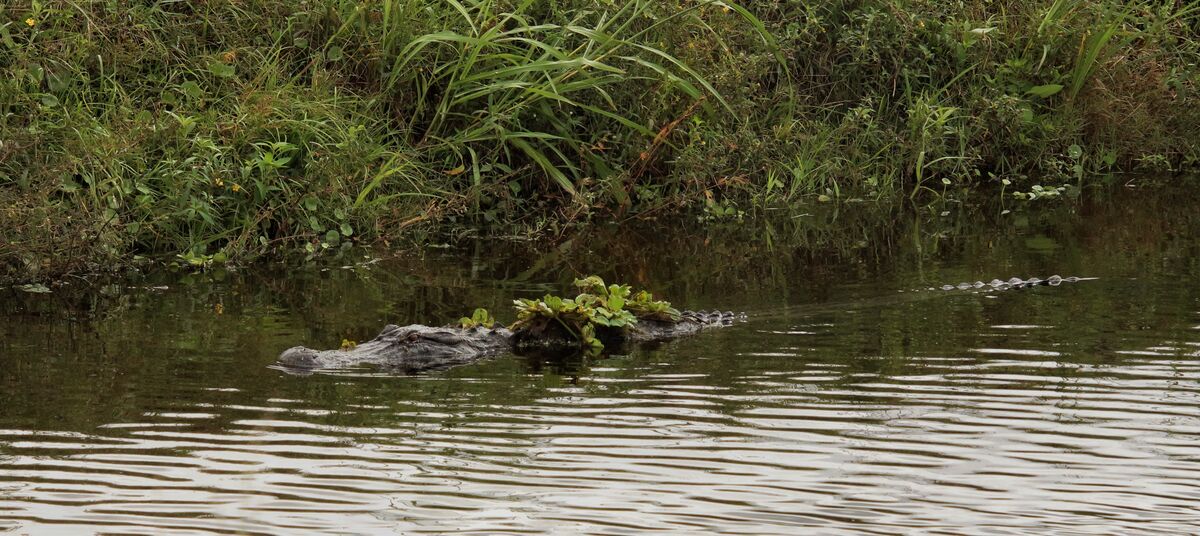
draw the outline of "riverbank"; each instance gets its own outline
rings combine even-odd
[[[1056,1],[1047,6],[974,1],[916,6],[896,1],[746,4],[678,1],[479,3],[313,1],[303,4],[273,0],[142,5],[56,5],[0,11],[0,234],[0,275],[30,281],[126,262],[134,255],[181,255],[184,262],[205,263],[337,248],[343,243],[407,240],[433,229],[494,229],[498,233],[535,235],[586,222],[686,213],[721,222],[770,207],[868,200],[925,204],[982,195],[1053,197],[1061,184],[1085,185],[1107,174],[1133,171],[1166,174],[1194,168],[1200,153],[1199,45],[1195,39],[1200,8],[1156,2]]]

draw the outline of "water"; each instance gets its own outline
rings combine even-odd
[[[1000,207],[950,207],[950,216],[881,214],[853,209],[707,230],[600,230],[547,246],[475,243],[358,266],[360,255],[333,261],[324,269],[268,267],[234,273],[168,274],[75,284],[48,295],[5,292],[0,321],[0,533],[360,534],[804,534],[1194,534],[1200,525],[1200,223],[1194,195],[1131,193],[1074,204],[1058,203],[1001,214]],[[366,369],[298,377],[269,367],[280,350],[299,343],[321,348],[371,337],[385,322],[448,322],[480,303],[502,312],[507,298],[556,291],[585,271],[645,285],[687,307],[744,310],[748,323],[621,356],[547,361],[505,355],[441,372],[404,377]],[[946,283],[1055,274],[1099,277],[1094,281],[995,293],[923,290]]]

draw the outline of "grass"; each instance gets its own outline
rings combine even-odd
[[[693,210],[719,221],[762,208],[858,198],[940,200],[985,192],[1023,193],[1125,171],[1169,172],[1194,168],[1200,153],[1200,109],[1197,97],[1200,9],[1185,3],[1101,0],[1055,0],[1051,2],[902,2],[895,0],[737,3],[705,0],[436,0],[117,3],[63,0],[0,8],[0,270],[6,278],[36,279],[118,264],[131,255],[176,255],[193,264],[335,248],[347,243],[393,239],[421,226],[485,227],[504,233],[552,228],[565,223]]]

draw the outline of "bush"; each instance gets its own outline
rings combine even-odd
[[[348,0],[234,2],[226,1],[165,3],[39,3],[0,10],[0,199],[6,200],[0,261],[12,274],[77,270],[82,261],[46,264],[45,259],[63,253],[103,264],[131,253],[240,258],[304,248],[311,253],[348,242],[393,237],[420,223],[541,225],[600,214],[703,207],[710,219],[739,216],[744,208],[844,197],[947,197],[1003,183],[1023,191],[1035,184],[1076,181],[1113,171],[1178,170],[1195,166],[1199,136],[1197,7],[1182,3],[1061,0],[1050,2],[761,1],[742,4],[706,0],[388,1],[365,4]]]

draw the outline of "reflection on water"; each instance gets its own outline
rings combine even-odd
[[[1194,200],[1173,194],[1049,206],[1045,211],[1003,215],[989,208],[875,228],[851,215],[696,234],[603,230],[541,249],[482,243],[359,267],[359,258],[341,259],[324,269],[267,268],[231,273],[135,278],[46,295],[4,294],[0,325],[0,531],[229,534],[402,533],[696,534],[901,533],[1193,533],[1200,522],[1200,272]],[[268,368],[280,350],[298,343],[321,347],[372,336],[385,322],[448,322],[479,303],[501,311],[510,295],[529,296],[560,288],[583,271],[641,283],[691,308],[744,309],[750,322],[623,356],[547,362],[507,355],[429,375],[398,377],[369,372],[296,377]],[[1055,274],[1099,277],[1096,281],[1005,292],[915,291],[944,283]]]

